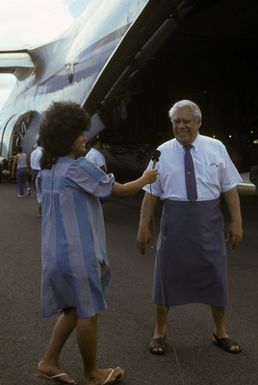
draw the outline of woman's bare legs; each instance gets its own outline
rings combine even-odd
[[[77,341],[81,354],[83,362],[84,370],[85,384],[90,385],[98,385],[103,383],[111,372],[110,369],[100,369],[96,367],[96,357],[97,335],[97,316],[89,318],[80,318],[78,319],[76,331],[77,335]],[[119,376],[123,375],[124,371],[120,368],[116,368],[111,376],[110,381],[115,379]]]
[[[55,375],[64,372],[59,365],[59,357],[63,347],[65,343],[69,336],[76,326],[78,318],[74,308],[67,309],[59,316],[52,332],[51,338],[46,352],[41,360],[38,365],[38,369],[42,372],[49,375]],[[74,385],[75,381],[67,375],[62,377],[63,381]]]
[[[89,318],[79,318],[76,313],[75,309],[67,309],[58,319],[53,330],[48,348],[42,359],[38,365],[38,369],[44,373],[51,375],[57,374],[64,371],[59,367],[59,357],[65,343],[72,331],[76,328],[77,342],[82,357],[85,381],[87,381],[87,385],[98,385],[104,382],[111,372],[110,369],[102,369],[96,368],[96,357],[97,335],[97,316]],[[110,381],[115,379],[125,372],[120,368],[116,368],[111,376]],[[74,384],[75,382],[72,378],[67,375],[61,379],[69,384]]]

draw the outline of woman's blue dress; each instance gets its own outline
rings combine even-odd
[[[114,177],[106,174],[89,161],[83,157],[76,160],[66,157],[60,157],[56,163],[51,169],[45,169],[40,172],[37,178],[37,194],[42,206],[42,266],[41,289],[41,308],[43,317],[49,317],[69,307],[74,307],[79,317],[91,317],[106,309],[106,290],[110,281],[110,268],[107,254],[104,223],[102,208],[99,198],[105,198],[111,195]]]

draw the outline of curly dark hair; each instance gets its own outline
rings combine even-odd
[[[48,109],[45,114],[45,116],[41,124],[39,134],[39,140],[43,149],[43,153],[41,159],[41,169],[50,169],[56,161],[58,157],[68,155],[71,151],[73,143],[83,132],[88,130],[90,126],[90,118],[86,110],[83,109],[79,104],[72,102],[54,102]]]

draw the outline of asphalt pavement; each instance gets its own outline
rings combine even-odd
[[[124,385],[258,385],[258,195],[241,194],[241,200],[244,228],[244,239],[240,247],[234,252],[229,252],[228,261],[230,296],[231,300],[227,313],[227,328],[230,335],[240,343],[243,351],[237,355],[228,354],[212,344],[212,319],[208,306],[197,304],[176,307],[170,311],[167,341],[169,348],[165,356],[152,356],[147,349],[155,320],[155,310],[151,300],[153,264],[155,256],[153,249],[145,256],[139,255],[136,246],[137,225],[142,194],[140,193],[135,197],[123,200],[115,198],[104,205],[108,249],[113,271],[108,310],[100,315],[98,337],[98,361],[100,367],[122,366],[126,371]],[[1,290],[0,305],[0,385],[48,385],[46,381],[35,378],[36,366],[46,347],[55,319],[42,320],[40,316],[40,226],[34,194],[23,199],[17,199],[17,184],[4,183],[0,185],[0,256],[1,260],[0,277]],[[82,385],[82,366],[74,334],[69,340],[62,354],[61,363],[65,370]],[[158,223],[161,205],[157,209],[156,223]]]

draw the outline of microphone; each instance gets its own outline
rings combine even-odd
[[[159,150],[155,149],[152,153],[151,159],[153,162],[152,168],[153,170],[156,166],[156,164],[159,160],[161,153]]]

